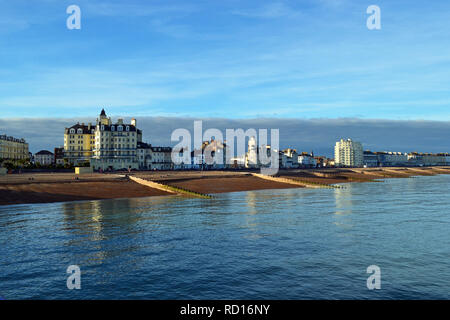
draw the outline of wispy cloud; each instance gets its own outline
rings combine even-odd
[[[450,98],[446,85],[450,80],[450,46],[446,40],[450,34],[450,24],[444,16],[450,7],[448,2],[437,2],[426,6],[401,0],[395,2],[380,0],[383,13],[383,30],[371,33],[365,26],[365,5],[353,0],[340,1],[336,11],[330,8],[336,1],[307,0],[303,1],[206,1],[187,3],[179,0],[131,1],[113,1],[77,0],[82,10],[82,30],[70,31],[65,28],[65,6],[70,2],[46,1],[34,2],[18,0],[1,2],[0,23],[5,27],[0,35],[0,117],[30,116],[41,117],[51,114],[62,117],[89,114],[98,106],[109,106],[115,110],[123,109],[142,115],[210,115],[218,117],[252,117],[258,115],[280,117],[349,117],[405,119],[450,119],[447,102]]]

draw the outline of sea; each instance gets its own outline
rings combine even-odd
[[[328,189],[283,189],[228,193],[215,195],[214,199],[195,199],[175,196],[59,203],[0,206],[0,299],[6,299],[277,299],[450,299],[450,175],[379,180],[375,182],[343,184],[344,188]]]

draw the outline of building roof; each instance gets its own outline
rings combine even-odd
[[[104,109],[103,108],[100,114],[100,116],[105,116],[106,118],[106,113]]]
[[[4,135],[0,135],[0,140],[10,141],[15,142],[21,143],[25,143],[27,142],[23,139],[13,138],[15,137]]]
[[[53,153],[47,150],[42,150],[38,152],[34,155],[53,155]]]
[[[170,147],[151,147],[152,151],[157,152],[171,152],[172,150],[172,148]]]
[[[94,130],[96,129],[96,125],[91,125],[79,124],[79,123],[65,129],[65,132],[66,134],[70,132],[70,129],[75,129],[75,134],[78,134],[78,129],[82,129],[83,133],[81,134],[92,134],[92,130]],[[89,127],[90,125],[90,129]]]
[[[140,149],[150,149],[152,148],[151,144],[150,144],[143,142],[137,142],[137,148]]]

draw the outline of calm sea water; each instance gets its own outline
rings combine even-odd
[[[0,297],[7,299],[334,299],[450,299],[450,175],[404,179],[392,179],[382,182],[345,185],[346,189],[301,189],[271,190],[222,194],[213,200],[160,197],[126,200],[113,200],[31,205],[0,206]],[[68,290],[66,286],[68,265],[78,265],[81,269],[81,290]],[[381,269],[381,290],[367,290],[368,265],[378,265]]]

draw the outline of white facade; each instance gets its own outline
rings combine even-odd
[[[152,165],[152,170],[169,170],[173,169],[173,165],[171,157],[172,148],[168,147],[152,147],[152,160],[151,167]]]
[[[174,168],[173,163],[171,157],[172,148],[168,147],[154,147],[150,145],[145,143],[139,142],[138,145],[137,150],[139,166],[139,169],[144,170],[170,170]],[[179,166],[175,169],[185,169],[185,166]]]
[[[40,151],[34,155],[34,162],[39,165],[44,166],[52,165],[54,161],[54,154],[49,151],[45,150],[41,150],[43,151]]]
[[[408,165],[408,154],[399,152],[378,152],[377,155],[380,166],[404,166]]]
[[[258,154],[258,149],[256,141],[256,139],[253,135],[249,140],[248,145],[248,150],[246,156],[245,163],[245,167],[248,168],[257,168],[259,167]]]
[[[302,153],[302,154],[298,156],[298,160],[299,166],[303,167],[304,168],[312,168],[316,167],[317,163],[316,159],[311,155],[310,154]]]
[[[299,166],[298,154],[296,150],[294,149],[289,148],[285,150],[284,149],[283,153],[285,157],[284,162],[285,160],[284,168],[298,168]]]
[[[342,139],[336,143],[335,148],[335,166],[354,167],[363,167],[363,151],[362,144],[358,142],[353,141],[350,139],[346,140]]]
[[[118,119],[117,123],[113,124],[110,119],[106,117],[106,115],[103,110],[99,120],[98,118],[95,130],[95,143],[91,165],[96,170],[101,169],[103,170],[138,169],[139,165],[137,153],[138,134],[138,130],[135,125],[136,123],[134,119],[134,124],[125,124],[122,119]]]

